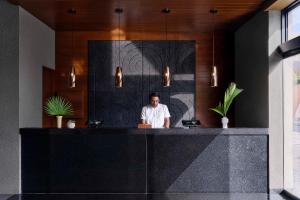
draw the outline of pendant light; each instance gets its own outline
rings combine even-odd
[[[210,83],[211,87],[218,87],[218,81],[217,66],[215,64],[215,17],[214,17],[217,12],[219,12],[215,9],[211,9],[210,12],[212,15],[213,21],[212,25],[213,23],[212,38],[212,46],[213,50],[212,55],[212,66],[211,77],[211,81]]]
[[[123,86],[123,77],[122,68],[120,62],[121,64],[120,59],[121,61],[120,56],[120,16],[123,11],[123,9],[121,8],[116,8],[115,11],[118,15],[118,64],[116,68],[115,77],[115,87],[118,88],[122,88]]]
[[[169,87],[170,85],[171,80],[170,69],[169,64],[168,66],[169,60],[169,55],[168,55],[167,59],[166,63],[163,68],[162,81],[163,88],[164,87]],[[168,33],[167,26],[167,16],[170,12],[170,9],[168,8],[164,8],[161,12],[165,14],[165,34],[166,38],[165,39],[168,43],[168,54],[170,53],[170,44],[168,40],[167,33]]]
[[[76,14],[76,10],[72,8],[73,9],[69,9],[68,12],[72,17],[72,65],[69,75],[69,87],[71,88],[75,88],[76,86],[76,74],[73,60],[74,56],[73,57],[74,41],[74,32],[73,27],[74,19],[73,19]]]

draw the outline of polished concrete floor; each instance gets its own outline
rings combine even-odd
[[[286,199],[277,194],[252,193],[196,193],[198,194],[192,193],[183,193],[181,194],[146,194],[148,195],[142,194],[34,194],[12,195],[0,195],[0,200],[281,200]]]

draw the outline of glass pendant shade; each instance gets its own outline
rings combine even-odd
[[[76,86],[76,74],[75,69],[73,66],[69,75],[69,84],[70,88],[75,88]]]
[[[211,80],[211,87],[218,87],[218,80],[217,67],[215,66],[212,67]]]
[[[119,65],[116,69],[115,78],[115,87],[120,88],[124,87],[123,86],[123,76],[122,69]]]
[[[170,82],[171,79],[170,74],[170,70],[169,66],[165,66],[163,70],[163,87],[169,87],[170,85],[171,80]]]

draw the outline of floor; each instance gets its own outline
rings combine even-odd
[[[276,194],[252,193],[251,194],[247,193],[232,193],[228,194],[222,193],[201,193],[197,194],[193,193],[186,193],[184,194],[147,194],[149,195],[141,194],[34,194],[12,195],[8,196],[0,195],[0,200],[285,200],[280,195]]]
[[[296,132],[294,132],[293,139],[293,166],[294,184],[294,193],[298,195],[300,194],[300,131]]]

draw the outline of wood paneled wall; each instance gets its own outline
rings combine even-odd
[[[212,33],[168,33],[168,39],[173,40],[196,40],[196,116],[201,122],[204,127],[221,127],[220,117],[208,109],[216,106],[223,96],[225,90],[230,82],[234,80],[234,46],[233,33],[229,32],[219,32],[217,31],[215,35],[215,62],[218,66],[219,80],[219,88],[210,88],[210,76],[212,61]],[[68,31],[56,31],[56,89],[57,93],[70,98],[77,110],[75,118],[77,127],[86,127],[88,116],[88,101],[87,97],[88,85],[88,40],[117,40],[119,36],[115,33],[94,31],[89,32],[85,31],[73,32],[73,46],[72,43],[72,32]],[[121,39],[128,40],[164,40],[165,36],[162,32],[145,33],[141,32],[130,32],[121,34]],[[68,75],[71,69],[73,63],[75,67],[77,75],[76,88],[68,88]],[[234,117],[229,112],[230,125],[233,125]]]

